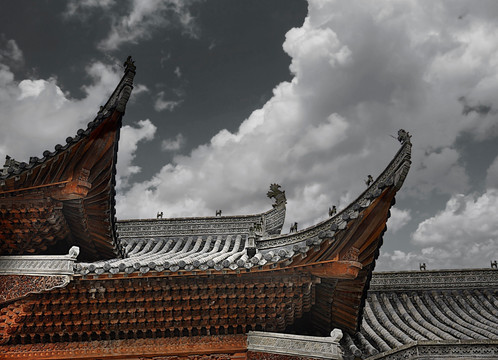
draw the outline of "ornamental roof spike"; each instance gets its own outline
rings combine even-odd
[[[285,191],[280,190],[281,186],[278,184],[274,183],[270,185],[270,189],[267,193],[267,197],[272,198],[276,201],[273,205],[274,208],[278,207],[285,206],[287,202],[285,194]]]

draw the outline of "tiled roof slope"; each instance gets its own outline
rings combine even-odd
[[[374,275],[371,282],[360,331],[353,336],[346,335],[344,343],[351,355],[370,359],[435,358],[450,354],[475,358],[496,358],[498,354],[498,270],[477,269],[475,270],[456,270],[378,273]]]
[[[364,218],[364,211],[375,206],[385,194],[384,190],[393,189],[392,197],[403,182],[410,165],[411,142],[407,140],[403,145],[395,157],[381,175],[352,203],[339,213],[316,225],[291,234],[274,235],[265,230],[267,227],[280,230],[285,216],[285,205],[274,205],[274,209],[259,215],[226,217],[159,219],[122,221],[118,223],[121,245],[124,250],[125,258],[88,263],[76,263],[76,272],[83,275],[109,273],[124,273],[158,271],[179,272],[177,271],[234,270],[280,264],[284,266],[299,261],[309,253],[313,253],[329,244],[338,251],[346,245],[337,240],[343,237],[355,223]],[[254,246],[254,254],[247,250]],[[380,220],[383,229],[386,223]]]
[[[90,260],[114,257],[119,254],[119,249],[115,236],[115,212],[114,205],[116,161],[120,128],[126,105],[131,93],[135,71],[133,62],[130,57],[125,64],[125,74],[106,104],[102,106],[96,118],[88,124],[86,130],[80,129],[74,137],[67,137],[65,145],[56,145],[54,151],[45,150],[41,158],[31,157],[28,163],[16,161],[8,157],[4,168],[0,170],[0,255],[40,254],[56,244],[77,245],[81,250],[81,257]]]

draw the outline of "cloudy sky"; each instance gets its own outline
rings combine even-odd
[[[327,217],[328,206],[336,205],[340,210],[364,190],[366,175],[378,176],[400,147],[393,137],[401,127],[413,134],[413,165],[390,218],[376,270],[410,270],[425,262],[428,269],[490,267],[490,260],[498,259],[498,21],[498,1],[313,1],[281,0],[261,1],[99,0],[67,1],[24,1],[4,2],[0,18],[0,156],[11,155],[21,162],[52,148],[92,120],[120,79],[123,60],[131,53],[137,64],[135,88],[124,119],[118,159],[118,219],[154,217],[159,210],[169,217],[214,215],[216,208],[228,215],[267,211],[272,203],[265,195],[270,183],[280,183],[288,196],[287,225],[297,220],[301,229]]]

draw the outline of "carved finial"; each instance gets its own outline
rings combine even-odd
[[[399,129],[401,130],[398,130],[398,135],[397,140],[402,144],[406,143],[407,142],[411,143],[411,136],[408,132],[403,129]]]
[[[419,263],[419,267],[420,271],[425,271],[426,269],[426,264],[424,263]]]
[[[136,69],[136,66],[133,64],[135,63],[131,56],[128,56],[126,61],[125,61],[123,65],[125,68],[125,73],[129,71],[133,71],[133,73]]]
[[[275,183],[270,185],[270,189],[267,193],[267,197],[275,199],[275,203],[272,205],[274,208],[281,205],[285,205],[287,203],[286,199],[285,192],[280,190],[280,185]]]
[[[78,246],[72,246],[70,249],[68,254],[71,258],[76,259],[79,254],[80,250]]]
[[[496,259],[495,261],[491,261],[491,268],[498,269],[498,263]]]
[[[295,222],[291,225],[290,229],[290,233],[297,232],[298,224],[299,223]]]
[[[162,219],[163,217],[163,212],[161,211],[162,212],[157,212],[156,220],[157,219]]]
[[[343,335],[342,331],[340,329],[336,328],[330,333],[330,337],[331,337],[333,342],[338,342],[342,339]]]
[[[216,211],[215,215],[218,216],[222,216],[222,210],[220,209],[221,210],[216,210]]]
[[[369,186],[373,183],[374,180],[373,177],[369,174],[366,180],[365,179],[365,183],[368,187]]]
[[[331,209],[330,206],[328,211],[329,217],[330,217],[334,216],[336,213],[337,212],[336,207],[334,204]]]

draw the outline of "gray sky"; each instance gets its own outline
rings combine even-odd
[[[118,218],[151,218],[160,210],[168,217],[213,215],[218,208],[225,214],[241,214],[265,211],[272,205],[265,195],[270,183],[281,183],[288,197],[287,225],[297,220],[301,229],[325,218],[331,204],[341,209],[364,190],[366,175],[379,176],[400,146],[391,136],[401,127],[413,134],[413,164],[404,186],[398,194],[376,270],[418,269],[418,262],[427,262],[428,269],[472,267],[489,267],[489,261],[498,259],[498,122],[496,98],[498,91],[498,2],[490,1],[413,2],[409,1],[245,1],[141,1],[88,0],[82,1],[12,1],[4,4],[0,22],[0,156],[8,154],[21,161],[40,154],[87,125],[119,81],[125,56],[132,54],[138,68],[133,96],[125,116],[118,158]]]

